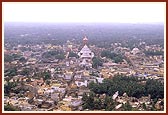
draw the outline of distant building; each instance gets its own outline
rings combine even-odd
[[[140,50],[138,48],[132,48],[134,49],[130,52],[134,55],[137,55],[135,54],[140,53]]]
[[[84,46],[78,54],[80,58],[80,65],[83,66],[90,66],[91,67],[92,66],[91,62],[93,57],[94,57],[94,53],[90,50],[86,44],[87,44],[87,40],[89,40],[85,37],[83,40]]]
[[[117,90],[114,95],[113,94],[112,98],[114,101],[118,96],[119,94]]]

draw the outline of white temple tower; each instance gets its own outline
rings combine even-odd
[[[88,39],[85,37],[83,39],[84,46],[78,54],[80,58],[80,65],[83,66],[87,66],[91,67],[92,66],[91,61],[92,63],[92,58],[94,57],[94,53],[90,50],[86,44],[87,44]]]

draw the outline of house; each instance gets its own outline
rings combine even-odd
[[[117,110],[122,107],[122,104],[118,104],[115,108]]]
[[[100,78],[96,77],[97,82],[99,83],[103,83],[104,78]]]
[[[53,105],[51,103],[47,102],[43,102],[40,106],[40,108],[48,109]]]
[[[80,79],[81,79],[81,74],[76,74],[74,77],[75,80]]]
[[[119,91],[115,92],[115,93],[112,97],[113,100],[115,100],[118,96],[119,95],[118,92]]]
[[[79,87],[83,86],[87,87],[88,82],[87,81],[86,79],[84,82],[75,81],[75,84]]]
[[[75,101],[71,101],[71,105],[74,107],[77,107],[82,104],[82,101],[80,100],[73,100]]]
[[[130,52],[134,55],[137,55],[135,54],[140,53],[140,50],[138,48],[132,48],[134,49]]]
[[[58,93],[52,93],[51,95],[51,99],[55,101],[58,101],[60,96],[60,94]]]

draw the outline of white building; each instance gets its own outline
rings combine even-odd
[[[134,55],[137,55],[135,54],[140,53],[140,50],[138,48],[132,48],[134,49],[130,52]]]
[[[117,90],[114,95],[113,94],[112,98],[114,101],[118,96],[119,94]]]
[[[78,54],[80,58],[80,65],[85,66],[92,66],[91,62],[93,57],[94,57],[94,53],[90,50],[86,44],[87,42],[86,43],[87,39],[86,36],[83,40],[84,44],[84,46]]]
[[[86,79],[84,82],[75,81],[75,84],[79,87],[83,86],[87,87],[88,82],[87,81]]]

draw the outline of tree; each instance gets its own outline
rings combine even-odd
[[[110,111],[114,110],[114,109],[116,105],[116,104],[113,100],[111,96],[106,96],[104,104],[104,105],[103,109],[104,107],[106,111]]]
[[[128,100],[126,104],[123,104],[122,108],[124,112],[125,111],[132,111],[132,107],[129,103]]]
[[[15,60],[20,58],[22,56],[18,54],[12,54],[12,58]]]
[[[46,80],[51,79],[51,73],[48,71],[46,71],[42,73],[42,75],[45,81]]]
[[[13,68],[11,68],[6,71],[8,77],[9,75],[10,77],[13,76],[17,75],[17,68],[15,67]]]
[[[7,82],[4,86],[4,93],[7,95],[13,90],[11,89],[17,86],[17,83],[15,82]]]
[[[142,106],[145,111],[147,108],[145,103],[143,103]]]
[[[48,80],[46,80],[46,84],[49,85],[50,85],[51,82]]]
[[[44,52],[42,55],[43,58],[50,58],[55,59],[53,58],[60,59],[61,60],[65,58],[65,56],[63,55],[65,55],[63,51],[61,50],[52,50],[50,51]]]
[[[111,52],[107,50],[103,50],[101,53],[101,57],[105,57],[110,58],[111,56]]]
[[[86,93],[84,92],[82,97],[82,101],[86,101],[88,97]]]
[[[154,56],[157,55],[155,56],[160,55],[164,56],[164,52],[162,51],[144,51],[145,55],[148,56]]]
[[[7,111],[18,111],[20,110],[12,106],[8,103],[8,104],[4,106],[4,110]]]
[[[98,67],[103,65],[103,63],[101,59],[97,57],[93,57],[92,61],[93,61],[92,67],[94,68],[98,68]]]
[[[27,60],[23,57],[22,57],[18,60],[21,62],[26,62]]]
[[[84,108],[82,109],[86,109],[93,110],[94,108],[94,101],[95,93],[94,92],[90,92],[89,95],[87,95],[84,93],[82,100],[84,102],[82,106]]]
[[[126,92],[128,96],[139,98],[143,96],[148,96],[150,94],[152,99],[157,98],[163,98],[164,96],[164,85],[160,82],[156,80],[147,80],[146,84],[140,84],[140,81],[135,77],[117,76],[116,76],[112,78],[114,79],[104,79],[103,83],[99,83],[99,84],[92,82],[89,85],[89,89],[95,93],[98,94],[103,94],[103,93],[107,94],[111,96],[117,91],[119,91],[119,95],[121,95]]]
[[[111,96],[105,96],[105,98],[101,98],[97,95],[91,91],[88,96],[86,93],[84,93],[82,98],[83,104],[83,109],[96,110],[94,109],[99,110],[105,109],[106,111],[110,111],[114,109],[116,105],[116,102],[114,102]]]
[[[59,54],[55,56],[55,58],[61,60],[65,59],[65,55],[63,54]]]
[[[122,62],[124,58],[121,54],[118,54],[114,52],[112,52],[108,50],[105,50],[101,52],[101,57],[104,57],[114,60],[115,63]]]
[[[155,99],[162,98],[164,97],[164,84],[158,81],[154,80],[147,80],[145,87],[147,95],[148,94],[150,94],[152,99],[157,98]]]
[[[26,76],[30,75],[31,71],[31,69],[29,68],[24,68],[21,72],[20,74]]]
[[[13,61],[13,59],[11,55],[4,54],[4,60],[5,62],[9,62]]]
[[[78,58],[79,56],[75,53],[71,51],[71,53],[70,51],[68,57],[74,57]]]
[[[124,61],[122,60],[124,59],[120,56],[117,56],[113,58],[114,62],[117,63]]]
[[[102,110],[101,104],[102,104],[100,99],[98,98],[94,100],[94,109],[100,110],[101,108]]]

